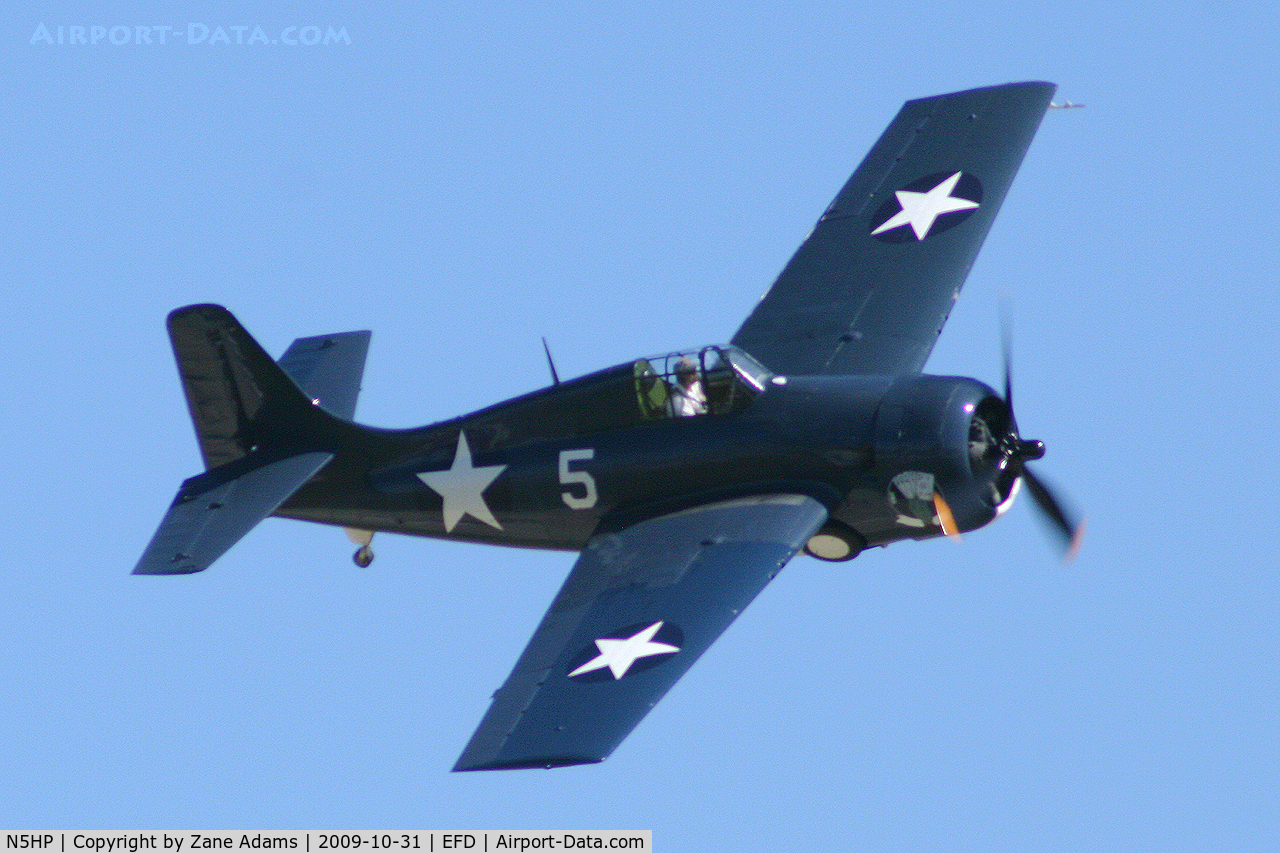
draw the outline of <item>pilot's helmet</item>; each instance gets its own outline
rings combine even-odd
[[[686,356],[680,358],[675,367],[675,374],[682,381],[696,376],[697,372],[696,363],[690,358]]]

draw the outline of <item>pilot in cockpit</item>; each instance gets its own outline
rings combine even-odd
[[[707,410],[707,400],[698,373],[697,367],[693,360],[686,356],[680,358],[675,367],[676,383],[672,386],[667,403],[669,414],[673,417],[687,417],[705,414]]]

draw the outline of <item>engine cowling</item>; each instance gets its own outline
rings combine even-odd
[[[935,494],[941,494],[959,532],[973,530],[990,522],[1008,508],[1017,490],[1018,472],[1009,462],[1009,447],[1020,442],[1009,407],[990,386],[969,378],[916,375],[897,378],[882,399],[875,421],[875,472],[886,488],[886,497],[902,525],[937,530],[948,525],[940,517]]]

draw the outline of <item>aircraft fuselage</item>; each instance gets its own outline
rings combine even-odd
[[[633,383],[629,364],[539,391],[445,423],[408,431],[386,431],[357,427],[325,448],[337,457],[277,511],[276,515],[355,528],[526,547],[581,550],[593,535],[646,518],[717,500],[771,493],[807,494],[828,507],[832,523],[856,532],[864,548],[907,538],[929,538],[943,533],[930,497],[942,489],[963,531],[984,525],[998,514],[991,490],[972,469],[968,456],[970,423],[979,404],[997,394],[976,380],[928,376],[767,376],[735,410],[688,417],[660,416],[584,430],[575,408],[588,398],[598,414],[603,389]],[[614,398],[619,408],[635,407],[635,392],[626,386]]]

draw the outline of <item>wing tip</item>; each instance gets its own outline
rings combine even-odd
[[[1038,90],[1052,94],[1058,88],[1056,83],[1040,80],[1027,80],[1025,81],[1015,81],[972,88],[912,99],[906,103],[915,103],[947,98],[951,98],[985,92],[1023,90]]]
[[[145,565],[141,563],[130,573],[133,575],[150,576],[186,575],[198,573],[205,570],[208,566],[178,566],[174,568],[165,567],[161,568],[151,565]]]
[[[560,767],[601,763],[605,757],[560,756],[525,757],[511,759],[469,760],[464,756],[452,767],[452,772],[465,772],[499,770],[540,769],[552,769]]]

